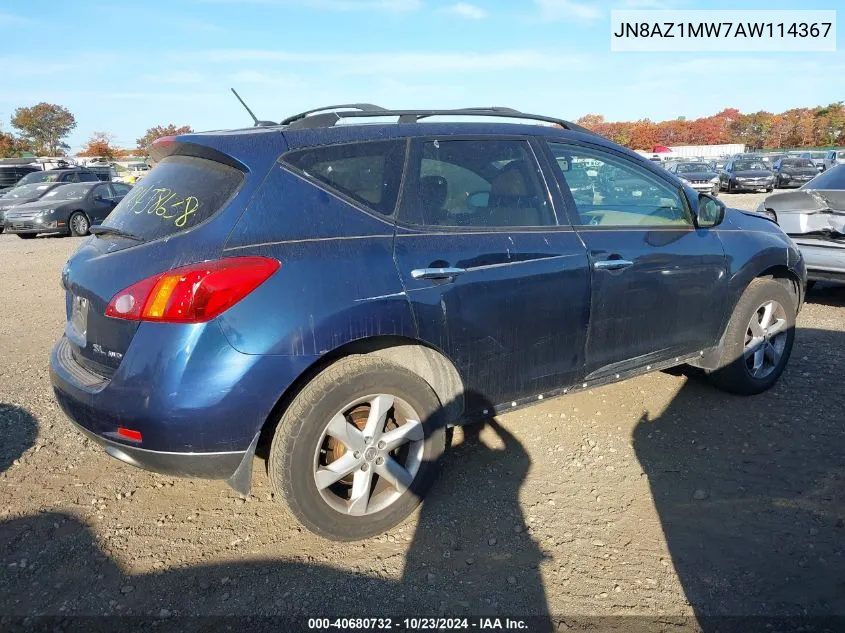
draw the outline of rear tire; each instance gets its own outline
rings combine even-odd
[[[274,434],[269,457],[269,475],[274,489],[306,528],[329,539],[341,541],[364,539],[380,534],[401,522],[415,509],[436,478],[438,461],[445,448],[445,432],[440,401],[428,383],[412,372],[383,360],[366,356],[355,356],[338,361],[313,378],[297,395],[282,415]],[[408,439],[397,445],[397,431],[402,429]]]
[[[88,234],[90,226],[87,216],[81,212],[76,212],[69,217],[68,224],[71,236],[81,237]]]
[[[757,278],[749,284],[736,306],[725,333],[721,367],[710,374],[710,380],[719,389],[741,395],[752,395],[761,393],[771,388],[777,381],[784,370],[791,354],[794,340],[796,309],[795,298],[783,285],[770,278]]]

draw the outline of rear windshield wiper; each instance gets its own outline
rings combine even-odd
[[[125,238],[140,242],[144,242],[145,240],[138,236],[114,227],[101,225],[92,227],[89,229],[91,233],[97,236],[104,235],[111,235]]]

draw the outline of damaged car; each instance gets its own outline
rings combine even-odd
[[[757,210],[775,220],[797,245],[805,257],[809,281],[825,280],[845,283],[845,165],[837,165],[819,175],[796,191],[775,194],[765,199]]]

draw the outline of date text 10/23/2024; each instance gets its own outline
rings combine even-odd
[[[501,630],[530,631],[534,630],[529,619],[519,618],[480,617],[476,618],[422,617],[410,617],[394,618],[387,617],[383,618],[308,618],[308,630],[358,631],[363,630],[384,630],[407,631],[436,630]]]

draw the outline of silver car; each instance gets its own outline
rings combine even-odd
[[[839,164],[823,172],[795,191],[768,196],[756,210],[774,219],[793,240],[805,257],[809,281],[824,280],[845,283],[845,164]]]

